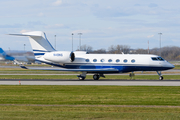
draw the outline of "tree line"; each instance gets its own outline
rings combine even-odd
[[[99,54],[124,54],[122,53],[127,54],[151,54],[158,55],[169,61],[178,60],[180,60],[180,47],[174,46],[170,46],[162,47],[160,50],[160,48],[146,49],[140,49],[142,48],[136,49],[131,49],[130,46],[126,45],[111,45],[107,50],[102,48],[97,50],[93,50],[93,47],[92,47],[88,45],[82,45],[80,48],[81,51],[86,51],[92,54],[98,53]],[[79,50],[78,48],[77,51]]]

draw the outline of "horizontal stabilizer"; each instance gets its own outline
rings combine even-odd
[[[41,35],[34,35],[22,34],[7,34],[9,35],[20,36],[24,36],[37,37],[41,37]]]
[[[33,32],[28,32],[20,34],[7,34],[9,35],[20,36],[24,36],[37,37],[43,37],[44,33],[40,31],[31,31]]]

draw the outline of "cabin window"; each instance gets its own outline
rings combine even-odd
[[[103,62],[106,60],[102,59],[99,61]]]
[[[135,60],[133,59],[130,61],[133,63],[135,63]]]
[[[159,60],[155,57],[150,58],[154,61],[158,61]]]
[[[93,62],[97,62],[97,59],[93,59]]]
[[[124,63],[127,63],[129,61],[126,59],[124,59]]]
[[[109,59],[108,62],[112,62],[112,59]]]
[[[120,62],[120,60],[118,59],[116,59],[116,62]]]
[[[87,59],[84,61],[88,62],[91,60]]]
[[[161,61],[164,61],[164,59],[160,57],[156,58]]]

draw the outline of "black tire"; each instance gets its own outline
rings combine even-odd
[[[93,75],[93,79],[96,80],[100,79],[99,78],[99,75]]]
[[[163,80],[163,76],[161,76],[160,75],[159,80]]]

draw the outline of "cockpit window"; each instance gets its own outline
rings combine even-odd
[[[164,59],[160,57],[158,57],[159,62],[160,61],[164,61]]]
[[[160,57],[152,57],[151,59],[154,61],[164,61],[164,59]]]
[[[158,61],[159,60],[155,57],[150,58],[154,61]]]

